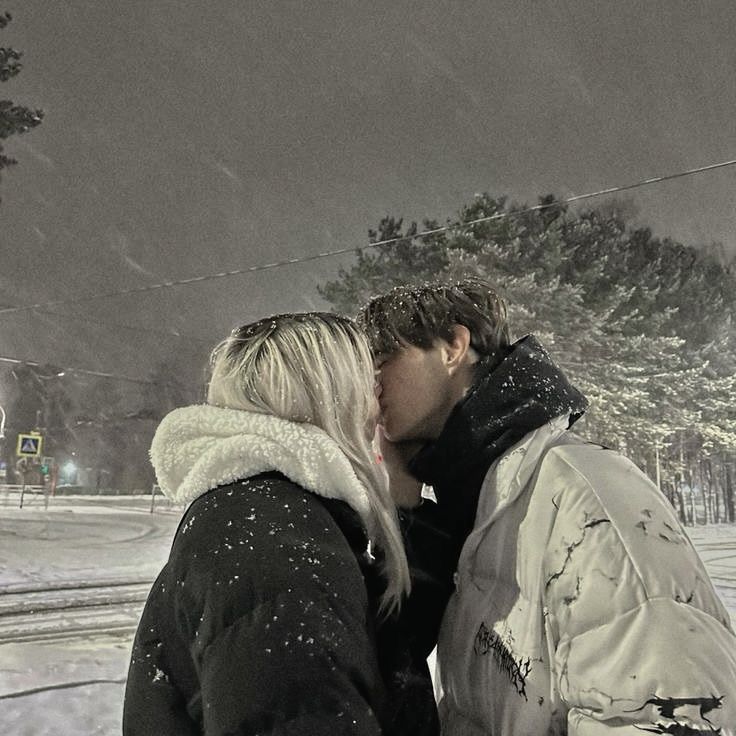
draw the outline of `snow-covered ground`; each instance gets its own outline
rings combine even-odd
[[[125,678],[133,632],[148,588],[165,560],[181,511],[158,501],[154,514],[150,513],[150,497],[72,497],[52,499],[47,511],[37,498],[20,510],[14,497],[0,499],[0,732],[14,736],[82,736],[119,734]],[[736,625],[736,527],[712,526],[687,530],[699,550]]]
[[[40,499],[20,510],[12,497],[4,507],[0,498],[0,719],[0,733],[15,736],[79,736],[120,734],[124,685],[132,638],[147,590],[164,562],[181,513],[159,502],[154,514],[150,514],[150,497],[54,498],[45,512]],[[18,610],[27,601],[36,599],[40,605],[22,616],[8,616],[4,609]],[[60,608],[90,601],[95,596],[100,603],[110,599],[114,603],[85,608]],[[146,581],[145,586],[131,587],[113,585],[130,581]],[[91,586],[98,582],[112,584],[102,588],[68,586]],[[34,635],[41,624],[41,635]]]

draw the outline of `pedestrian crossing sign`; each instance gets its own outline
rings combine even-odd
[[[16,454],[21,457],[36,457],[40,456],[42,447],[43,437],[37,434],[18,434],[18,440]]]

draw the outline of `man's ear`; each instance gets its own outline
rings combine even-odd
[[[450,375],[454,374],[461,368],[475,362],[474,358],[475,352],[470,345],[470,331],[466,326],[458,324],[453,326],[453,333],[450,341],[444,341],[443,352],[443,357],[445,365]]]

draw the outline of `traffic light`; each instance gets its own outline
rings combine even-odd
[[[46,476],[50,475],[51,469],[54,463],[54,459],[53,456],[43,456],[40,461],[39,469],[42,475]]]

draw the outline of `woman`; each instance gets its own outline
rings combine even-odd
[[[176,533],[168,562],[151,589],[134,642],[125,699],[123,731],[128,736],[267,734],[436,734],[434,699],[424,663],[417,664],[397,623],[397,611],[409,587],[409,573],[393,504],[370,444],[377,418],[373,368],[368,343],[351,320],[327,313],[277,315],[236,330],[214,350],[207,404],[176,409],[163,420],[152,442],[151,457],[162,490],[175,501],[192,501]]]

